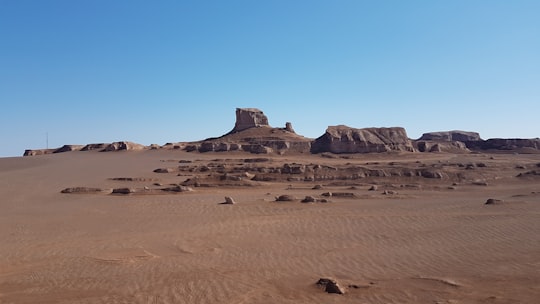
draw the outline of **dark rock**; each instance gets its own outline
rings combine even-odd
[[[347,291],[334,279],[330,278],[321,278],[317,281],[316,285],[320,287],[324,288],[325,292],[329,293],[338,294],[343,294]]]
[[[280,195],[275,198],[275,201],[283,202],[284,201],[293,201],[297,199],[294,196],[290,195]]]
[[[174,169],[170,168],[160,168],[153,170],[153,172],[158,173],[171,173],[175,171]]]
[[[116,188],[112,190],[113,195],[114,194],[131,194],[136,192],[136,190],[131,188]]]
[[[225,202],[221,203],[222,204],[236,204],[236,203],[232,197],[226,196],[225,197]]]
[[[489,198],[485,203],[486,205],[501,204],[503,203],[503,201],[498,199]]]
[[[308,203],[315,202],[318,200],[315,197],[311,196],[307,196],[300,202],[304,203]]]
[[[81,194],[100,193],[109,192],[112,190],[105,190],[100,188],[84,187],[69,187],[71,188],[66,188],[61,191],[61,193],[76,194]]]

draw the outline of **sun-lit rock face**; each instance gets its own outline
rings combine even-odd
[[[236,108],[236,121],[234,129],[230,132],[236,132],[244,130],[255,127],[269,126],[268,120],[266,116],[261,110],[254,108]]]
[[[337,126],[330,126],[323,135],[315,140],[312,145],[311,152],[314,153],[324,152],[341,153],[365,153],[376,152],[399,151],[414,151],[414,148],[410,140],[407,136],[405,129],[400,127],[384,128],[369,128],[357,129],[342,125]]]

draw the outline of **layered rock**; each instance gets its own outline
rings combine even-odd
[[[269,126],[267,117],[259,109],[247,108],[248,109],[236,108],[236,121],[234,129],[230,132],[218,138],[210,138],[203,141],[187,145],[185,151],[212,152],[241,151],[258,154],[281,153],[286,151],[299,152],[309,152],[311,145],[311,139],[295,134],[291,123],[286,123],[285,128],[273,128]]]
[[[465,143],[458,141],[451,141],[447,142],[439,141],[429,141],[419,140],[412,143],[419,152],[438,152],[461,153],[465,153],[470,152]]]
[[[26,149],[23,155],[24,156],[33,156],[49,154],[55,153],[53,152],[57,150],[55,149]]]
[[[458,141],[463,142],[476,141],[480,141],[482,140],[478,132],[473,132],[456,130],[452,130],[454,131],[450,131],[434,132],[425,133],[417,140],[424,141]]]
[[[365,153],[378,152],[401,151],[406,151],[413,152],[414,148],[410,140],[407,136],[405,129],[400,127],[382,128],[369,128],[357,129],[342,125],[337,126],[331,126],[327,128],[326,132],[312,143],[311,152],[314,153],[329,152],[338,154],[341,153]]]
[[[82,151],[83,151],[102,150],[106,148],[109,144],[103,143],[91,143],[93,144],[88,144],[84,146],[81,150]]]
[[[511,151],[526,150],[540,150],[540,138],[526,139],[518,139],[512,138],[508,139],[498,138],[494,138],[483,141],[473,142],[466,142],[467,146],[471,149],[492,150],[507,150]]]
[[[254,108],[236,108],[236,122],[234,128],[231,132],[232,133],[238,132],[244,130],[255,127],[269,126],[268,120],[266,116],[261,110]]]
[[[144,145],[139,144],[127,141],[122,141],[118,142],[114,142],[110,144],[101,151],[104,152],[111,151],[132,150],[142,150],[146,148]]]
[[[33,156],[49,154],[55,153],[59,153],[73,151],[79,151],[84,147],[81,145],[65,145],[59,148],[47,149],[29,149],[25,150],[23,156]]]
[[[79,151],[85,146],[81,145],[65,145],[55,150],[54,153],[59,153],[73,151]]]

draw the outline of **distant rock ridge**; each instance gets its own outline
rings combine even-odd
[[[481,137],[480,137],[479,133],[475,132],[464,131],[456,130],[451,131],[447,131],[435,132],[424,133],[418,140],[425,141],[458,141],[462,142],[475,141],[482,141]]]
[[[327,152],[339,154],[346,153],[408,152],[428,152],[467,153],[474,151],[494,150],[501,151],[511,151],[519,153],[540,153],[540,138],[527,139],[513,138],[506,139],[496,138],[483,140],[477,132],[455,130],[424,133],[417,141],[409,139],[404,128],[400,127],[378,128],[354,128],[343,125],[329,126],[324,134],[316,139],[307,138],[295,133],[291,123],[287,122],[284,128],[274,128],[269,125],[267,116],[260,110],[256,108],[237,108],[234,128],[223,136],[195,142],[188,142],[168,143],[162,146],[155,144],[147,146],[127,141],[122,141],[110,143],[96,143],[84,145],[65,145],[59,148],[49,149],[29,149],[24,151],[24,157],[73,151],[99,151],[103,152],[129,150],[156,150],[160,149],[205,152],[224,152],[235,151],[259,154],[276,153],[281,154],[289,152],[302,153],[318,153]]]
[[[336,126],[329,126],[324,134],[313,142],[311,149],[312,153],[330,152],[338,154],[345,153],[365,153],[378,152],[401,151],[413,152],[414,148],[411,141],[407,136],[405,129],[400,127],[382,128],[369,128],[357,129],[342,125]]]
[[[73,151],[88,151],[97,150],[101,152],[115,151],[130,150],[142,150],[148,147],[143,145],[127,141],[120,141],[107,144],[105,143],[99,143],[83,145],[65,145],[59,148],[47,149],[29,149],[25,150],[23,156],[34,156],[39,155],[59,153]]]

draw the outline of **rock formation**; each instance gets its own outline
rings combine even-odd
[[[257,154],[265,154],[274,153],[281,154],[289,152],[302,153],[315,153],[330,152],[321,155],[327,156],[331,153],[362,153],[400,151],[406,151],[464,153],[471,151],[496,150],[509,151],[517,153],[540,153],[540,138],[526,139],[502,139],[498,138],[482,140],[478,132],[458,131],[460,130],[424,133],[420,139],[412,141],[408,138],[405,129],[400,127],[384,128],[370,128],[356,129],[343,125],[329,126],[324,134],[315,140],[296,134],[291,123],[287,122],[284,128],[273,128],[268,124],[268,119],[261,110],[254,108],[237,108],[235,126],[230,132],[222,136],[195,142],[168,143],[162,146],[154,144],[149,147],[131,142],[125,141],[110,143],[95,143],[84,146],[78,145],[65,145],[59,148],[51,149],[45,149],[25,150],[24,156],[31,156],[74,151],[87,151],[96,150],[101,151],[138,150],[149,149],[153,150],[164,149],[173,149],[202,152],[215,152],[242,151]]]
[[[261,110],[253,108],[236,108],[236,122],[234,128],[231,132],[232,133],[238,132],[244,130],[255,127],[269,126],[268,120],[266,116]]]
[[[257,154],[282,153],[286,151],[301,152],[309,153],[312,140],[296,134],[292,128],[292,124],[287,123],[285,128],[273,128],[268,125],[268,120],[261,110],[249,108],[247,109],[236,108],[236,121],[234,129],[230,132],[218,138],[210,138],[198,143],[193,143],[185,147],[186,151],[213,152],[242,151]]]
[[[414,148],[410,140],[407,136],[405,129],[400,127],[384,128],[371,128],[357,129],[342,125],[337,126],[332,126],[328,127],[325,134],[318,138],[312,143],[311,152],[314,153],[327,152],[338,153],[362,153],[377,152],[400,151],[414,151]]]
[[[127,141],[123,141],[119,142],[115,142],[110,144],[101,151],[104,152],[111,151],[132,150],[141,150],[145,148],[145,146],[143,145]]]
[[[466,142],[467,146],[471,149],[492,150],[521,150],[525,149],[534,150],[540,150],[540,138],[528,139],[510,139],[494,138],[483,141],[473,142]]]
[[[439,152],[460,153],[465,153],[470,152],[465,143],[458,141],[429,141],[420,140],[412,142],[416,149],[420,152]]]
[[[286,122],[285,129],[287,131],[293,133],[295,133],[294,128],[293,130],[292,123],[290,122]]]
[[[55,149],[28,149],[24,152],[23,156],[35,156],[40,155],[51,154],[55,152],[57,150]]]
[[[424,133],[419,140],[422,141],[459,141],[463,142],[476,141],[481,141],[479,133],[475,132],[462,131],[458,130],[449,131],[435,132]]]

